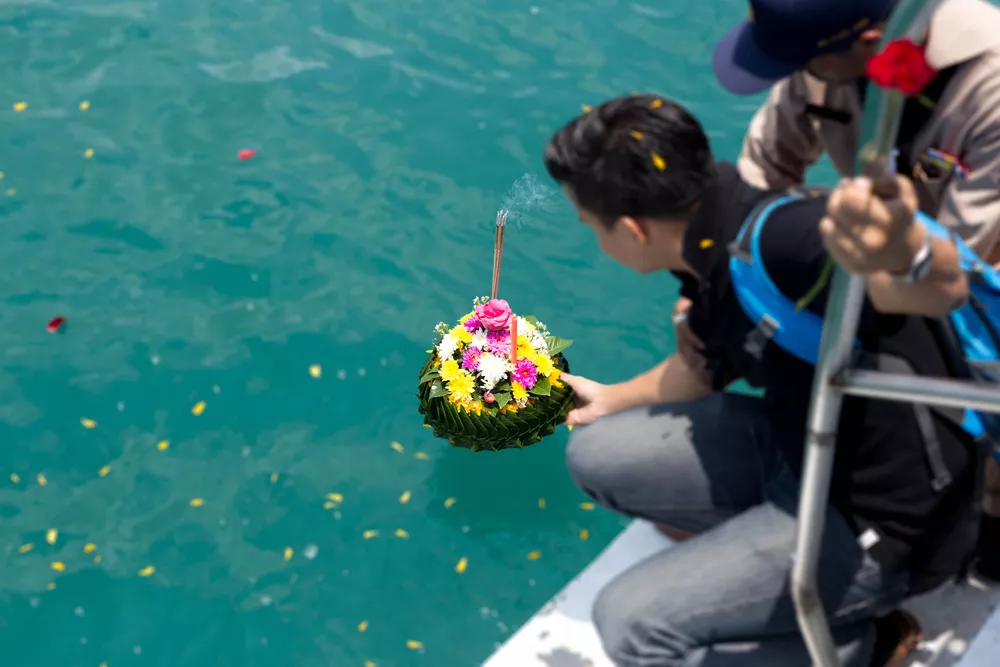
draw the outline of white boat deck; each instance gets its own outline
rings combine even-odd
[[[670,547],[671,543],[645,522],[635,521],[618,536],[603,552],[484,663],[483,667],[614,667],[603,651],[590,618],[591,607],[598,591],[616,575],[652,554]],[[907,667],[995,667],[1000,664],[1000,611],[996,611],[1000,598],[1000,587],[991,588],[971,579],[969,584],[961,587],[949,586],[911,601],[904,606],[921,621],[926,640],[907,663]]]

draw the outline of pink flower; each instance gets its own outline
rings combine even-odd
[[[515,368],[512,374],[512,380],[519,383],[527,389],[532,389],[537,382],[537,368],[533,362],[527,359],[520,359],[516,364]]]
[[[512,312],[507,301],[500,299],[494,299],[483,305],[476,306],[475,311],[477,316],[483,325],[490,330],[499,330],[509,328],[512,316]]]
[[[494,394],[490,392],[485,392],[483,396],[484,400],[488,403],[494,403],[496,399],[495,398]]]
[[[464,323],[465,329],[470,333],[475,333],[478,329],[482,327],[482,323],[480,321],[477,317],[472,317]]]
[[[503,330],[495,330],[487,333],[487,349],[494,354],[501,357],[509,357],[511,350],[510,332]]]
[[[481,349],[471,346],[466,349],[463,355],[462,367],[467,370],[474,371],[478,370],[479,361],[482,354]]]

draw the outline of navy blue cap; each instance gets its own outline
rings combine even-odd
[[[888,17],[896,0],[749,0],[749,17],[725,36],[718,44],[713,55],[713,67],[721,84],[733,94],[753,94],[767,89],[776,82],[805,67],[808,62],[819,55],[847,49],[862,32]]]

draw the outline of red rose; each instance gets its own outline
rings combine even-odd
[[[869,59],[866,68],[869,79],[882,88],[898,90],[907,96],[918,95],[938,74],[927,62],[924,47],[919,45],[908,39],[898,39],[888,43],[882,51]]]

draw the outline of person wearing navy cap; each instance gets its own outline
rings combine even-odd
[[[825,152],[841,176],[851,175],[860,131],[867,60],[879,50],[885,22],[894,7],[895,0],[749,0],[749,15],[720,40],[713,55],[713,67],[720,83],[734,95],[771,92],[752,120],[737,164],[743,179],[760,188],[781,188],[803,183],[807,169]],[[1000,263],[1000,8],[984,0],[943,0],[930,22],[925,53],[928,63],[939,72],[920,98],[911,98],[904,109],[897,146],[896,171],[913,179],[922,210],[955,230],[980,256],[995,264]],[[1000,580],[1000,465],[989,459],[977,573],[995,581]],[[680,317],[677,325],[678,347],[696,361],[695,340]],[[688,305],[681,300],[674,311],[682,314]]]

